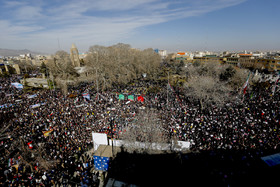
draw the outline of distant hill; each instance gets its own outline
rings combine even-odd
[[[26,54],[31,53],[32,55],[36,55],[43,54],[43,53],[31,51],[26,49],[21,50],[7,49],[1,49],[0,47],[0,56],[7,56],[5,57],[10,56],[19,56],[21,54]]]

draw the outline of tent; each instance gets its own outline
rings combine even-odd
[[[108,169],[110,158],[111,156],[112,158],[112,150],[111,146],[105,145],[100,145],[96,151],[93,157],[94,159],[94,165],[96,170],[107,171]]]
[[[98,149],[99,145],[107,145],[108,143],[107,139],[107,135],[103,133],[96,133],[92,132],[93,144],[94,151],[96,151]]]
[[[271,167],[272,166],[279,165],[280,163],[280,153],[276,153],[278,154],[268,155],[270,156],[261,157],[261,158],[267,165]]]

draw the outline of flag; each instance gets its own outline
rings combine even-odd
[[[123,94],[119,94],[119,100],[124,100],[124,98],[125,98]]]
[[[17,82],[13,82],[15,83],[11,83],[11,85],[18,89],[23,89],[23,85]]]
[[[109,167],[110,158],[108,157],[97,156],[93,156],[94,160],[94,165],[96,170],[107,171]]]
[[[142,96],[138,96],[137,99],[137,101],[144,102],[144,98]]]
[[[169,82],[168,81],[167,88],[167,89],[172,91],[172,88]]]
[[[27,143],[29,148],[29,149],[33,149],[32,141]]]
[[[90,96],[89,93],[84,93],[82,94],[84,98],[90,100]]]
[[[246,93],[246,89],[247,90],[249,83],[250,73],[250,71],[246,81],[243,85],[242,89],[243,91],[243,95],[247,94]]]
[[[250,96],[250,99],[252,99],[254,95],[253,96],[253,91]]]
[[[11,159],[8,159],[8,167],[11,167],[13,164],[13,158],[9,158]]]
[[[37,97],[37,94],[35,94],[27,96],[28,99],[29,97],[29,99]]]
[[[76,99],[75,98],[74,103],[78,102],[79,98],[77,96]]]
[[[128,98],[129,101],[134,101],[134,96],[133,95],[129,95]]]
[[[54,130],[52,129],[48,131],[43,131],[44,138],[45,137],[49,136],[49,134]]]

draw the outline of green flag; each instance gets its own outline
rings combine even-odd
[[[128,98],[128,100],[133,101],[134,101],[134,96],[133,95],[129,95]]]
[[[124,98],[125,98],[123,94],[120,94],[119,96],[119,100],[124,100]]]

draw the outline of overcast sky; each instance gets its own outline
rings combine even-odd
[[[279,23],[280,13],[279,9],[280,5],[280,0],[22,0],[18,1],[8,0],[0,0],[0,48],[17,49],[28,49],[41,52],[52,53],[60,49],[69,51],[71,44],[75,43],[80,52],[86,52],[91,45],[112,45],[118,43],[126,43],[135,48],[153,48],[166,49],[170,51],[184,51],[205,50],[214,51],[227,50],[231,51],[244,50],[280,50]]]

